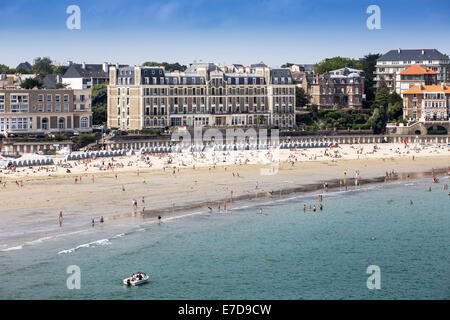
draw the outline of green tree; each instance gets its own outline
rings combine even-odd
[[[387,118],[388,122],[400,121],[403,117],[403,106],[402,102],[397,102],[393,104],[389,103],[387,111]]]
[[[99,125],[104,124],[107,120],[107,87],[108,83],[106,81],[105,83],[93,86],[92,91],[92,101],[93,123],[95,125]]]
[[[73,137],[73,141],[75,144],[77,148],[82,148],[96,141],[96,137],[95,134],[80,134],[79,136]]]
[[[375,103],[379,106],[381,106],[385,108],[386,109],[389,103],[389,100],[391,95],[388,89],[387,88],[383,88],[377,91],[375,98]]]
[[[69,84],[60,83],[56,83],[55,86],[56,89],[62,89],[67,87],[68,85]]]
[[[374,86],[375,82],[374,80],[375,76],[374,71],[375,73],[376,68],[375,68],[377,60],[381,55],[379,54],[368,54],[361,60],[362,68],[365,74],[364,83],[365,94],[366,94],[365,106],[370,106],[375,97],[375,90]]]
[[[389,104],[403,103],[403,100],[399,94],[396,93],[398,92],[393,91],[390,95],[388,101]]]
[[[12,69],[7,66],[8,65],[0,64],[0,74],[12,74],[16,73],[17,70],[16,69]]]
[[[34,87],[41,88],[42,88],[43,84],[43,82],[37,77],[35,78],[29,78],[25,80],[25,81],[21,83],[21,87],[25,89],[33,89]]]
[[[342,57],[338,56],[339,57],[328,58],[320,62],[314,66],[314,72],[318,74],[323,74],[328,72],[332,70],[338,69],[346,67],[357,69],[362,69],[362,66],[360,62],[354,59]]]
[[[65,73],[69,67],[67,66],[53,66],[53,71],[52,73],[57,75],[61,75],[61,76],[65,74]]]
[[[308,102],[308,101],[305,90],[302,88],[297,86],[295,87],[296,101],[296,108],[303,108]]]
[[[50,58],[49,57],[45,57],[43,58],[39,57],[34,60],[34,64],[32,68],[32,72],[37,73],[42,76],[48,75],[53,73],[53,69],[54,67]]]

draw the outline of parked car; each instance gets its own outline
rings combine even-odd
[[[74,136],[74,133],[70,132],[64,132],[62,135],[66,137],[70,137],[69,138]]]

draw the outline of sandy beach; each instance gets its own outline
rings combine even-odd
[[[57,165],[44,168],[18,168],[14,173],[7,169],[0,172],[1,183],[0,188],[0,232],[15,230],[20,230],[19,238],[32,239],[43,235],[33,232],[34,225],[49,223],[56,230],[59,212],[63,212],[64,218],[63,229],[82,223],[86,223],[104,216],[106,222],[132,216],[134,211],[140,213],[144,210],[146,216],[151,218],[160,214],[164,217],[181,208],[200,206],[207,210],[208,205],[216,212],[220,202],[222,209],[225,200],[229,209],[233,206],[229,199],[261,197],[280,196],[280,190],[294,189],[302,186],[340,181],[352,189],[357,170],[361,181],[385,176],[393,171],[394,175],[410,173],[421,173],[441,169],[441,174],[450,167],[450,148],[446,146],[411,146],[407,148],[399,144],[378,144],[374,153],[374,145],[344,145],[338,148],[324,149],[261,151],[234,151],[195,153],[185,153],[166,155],[138,155],[116,158],[101,158],[94,160],[65,161],[61,158],[54,159]],[[0,238],[0,244],[7,242],[5,238]],[[133,208],[134,199],[137,203],[137,208]]]

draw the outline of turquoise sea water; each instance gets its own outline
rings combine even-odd
[[[264,199],[262,204],[254,201],[235,203],[228,213],[213,214],[201,213],[165,221],[159,226],[152,220],[134,220],[128,223],[90,227],[79,233],[31,242],[16,250],[0,251],[0,299],[450,299],[450,215],[448,191],[443,191],[443,182],[434,185],[428,180],[400,181],[387,184],[370,185],[368,190],[343,192],[331,191],[323,196],[324,211],[316,213],[303,211],[303,203],[317,205],[317,193],[306,195],[288,195],[280,199]],[[121,284],[122,279],[137,271],[144,271],[151,274],[151,281],[143,287],[127,288]],[[378,265],[381,271],[381,290],[369,290],[366,285],[367,277],[366,270],[369,265]],[[81,271],[81,289],[69,290],[66,285],[68,265],[78,265]],[[410,199],[415,200],[413,205],[408,204]],[[261,206],[264,214],[258,214]],[[434,190],[428,192],[430,184]]]

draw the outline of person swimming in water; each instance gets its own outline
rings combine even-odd
[[[161,223],[161,216],[158,216],[158,225],[162,224]]]
[[[313,212],[316,212],[316,206],[314,204],[313,208]]]

